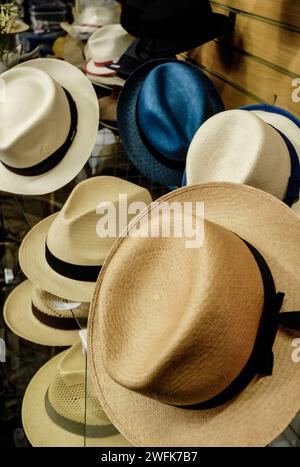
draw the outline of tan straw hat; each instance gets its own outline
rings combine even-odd
[[[62,187],[71,181],[82,169],[90,156],[95,144],[98,129],[99,115],[99,108],[96,94],[91,84],[82,72],[72,65],[57,59],[35,59],[21,64],[2,74],[1,79],[4,84],[5,98],[0,106],[0,189],[14,194],[34,195],[50,193]]]
[[[97,30],[90,38],[85,48],[85,54],[87,61],[85,67],[85,72],[89,79],[96,83],[100,83],[122,86],[125,81],[116,76],[116,72],[106,67],[106,65],[112,64],[122,56],[134,40],[134,38],[125,31],[119,23],[114,25],[109,25]]]
[[[79,340],[79,331],[82,326],[86,326],[89,308],[89,303],[72,303],[51,294],[34,286],[31,282],[27,280],[16,288],[8,297],[4,305],[4,318],[7,325],[16,335],[31,342],[43,345],[59,347],[72,345]]]
[[[300,177],[300,129],[293,120],[278,112],[282,110],[275,107],[262,105],[253,107],[269,110],[249,110],[239,109],[225,111],[213,116],[200,127],[192,141],[187,156],[186,171],[187,185],[192,185],[217,181],[223,181],[237,183],[243,183],[263,190],[286,202],[291,206],[294,201],[299,199]]]
[[[203,202],[205,213],[203,247],[186,248],[186,237],[135,238],[131,234],[138,229],[143,235],[154,208],[150,207],[132,222],[126,236],[116,242],[102,269],[95,291],[89,317],[88,333],[89,339],[88,352],[93,382],[101,404],[111,421],[129,441],[138,446],[265,446],[284,430],[300,407],[300,366],[292,360],[292,341],[299,333],[286,329],[300,324],[299,313],[285,313],[300,309],[300,220],[286,205],[269,194],[248,186],[228,183],[213,183],[180,189],[160,199],[159,208],[165,203]],[[170,219],[166,209],[158,217],[161,227]],[[184,219],[195,222],[195,211]],[[183,224],[176,219],[177,228]]]
[[[29,30],[30,26],[21,20],[20,20],[16,19],[18,20],[13,20],[13,21],[9,23],[6,29],[5,33],[11,35],[20,34]]]
[[[102,265],[114,243],[115,237],[102,238],[98,234],[96,228],[102,216],[95,211],[100,203],[110,203],[118,214],[119,208],[119,195],[126,195],[128,203],[137,202],[152,203],[151,195],[146,189],[116,177],[100,176],[83,181],[74,189],[63,208],[60,212],[49,217],[37,224],[27,235],[22,243],[19,254],[20,266],[27,277],[38,287],[60,297],[73,301],[90,302],[96,281]],[[135,215],[129,215],[128,220],[132,219]]]
[[[89,380],[86,385],[86,361],[80,343],[53,358],[38,371],[31,381],[24,396],[22,408],[22,420],[25,433],[31,444],[35,447],[80,447],[131,446],[128,442],[123,438],[113,426],[104,413],[94,394],[93,388]]]

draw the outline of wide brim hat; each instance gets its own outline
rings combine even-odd
[[[131,390],[117,383],[109,374],[104,364],[102,352],[100,320],[104,309],[99,309],[99,302],[102,290],[102,284],[112,262],[124,249],[130,240],[128,236],[117,240],[103,268],[96,287],[89,317],[88,334],[88,352],[91,375],[97,395],[107,415],[124,436],[136,446],[206,446],[210,447],[223,446],[266,446],[287,427],[299,409],[300,405],[300,380],[299,365],[294,362],[292,357],[294,333],[289,333],[280,328],[276,336],[273,347],[274,363],[272,376],[253,379],[244,390],[231,400],[218,407],[200,410],[169,405]],[[299,310],[300,296],[299,270],[300,266],[300,220],[285,204],[267,193],[245,185],[225,183],[211,183],[177,190],[161,198],[159,202],[204,202],[205,221],[210,221],[232,231],[257,249],[270,267],[277,290],[285,292],[284,311]],[[144,264],[153,262],[153,251],[144,249],[142,259]],[[172,269],[182,279],[180,264],[184,265],[184,255],[180,252],[177,266]],[[130,227],[132,228],[147,214],[143,212]],[[143,291],[147,290],[146,286],[147,276],[143,276]],[[131,302],[124,305],[128,311],[135,305]],[[161,281],[161,290],[157,291],[157,300],[164,289]],[[170,260],[173,265],[176,259],[172,256]],[[123,319],[118,308],[119,320]],[[131,274],[127,266],[126,275]],[[119,290],[113,290],[117,297]],[[144,306],[148,303],[145,297]],[[111,301],[110,312],[113,306]]]
[[[163,184],[169,187],[177,187],[181,185],[182,175],[182,169],[168,167],[158,160],[147,146],[143,137],[140,131],[137,119],[137,106],[140,94],[144,83],[150,72],[161,64],[175,63],[186,64],[173,59],[156,59],[148,62],[136,69],[127,80],[119,97],[117,113],[117,121],[122,142],[129,158],[140,171],[148,178]],[[195,66],[188,64],[197,74],[201,73],[201,78],[205,80],[207,88],[207,96],[212,108],[212,113],[218,113],[224,108],[221,100],[217,92],[208,78]]]
[[[110,447],[123,447],[131,445],[119,434],[101,438],[97,438],[85,437],[71,432],[61,427],[53,421],[52,421],[47,412],[45,406],[45,399],[49,385],[56,375],[56,368],[68,351],[64,351],[53,358],[44,365],[35,375],[27,387],[22,406],[22,422],[25,433],[32,446],[37,447]]]
[[[8,170],[4,165],[0,163],[0,190],[16,194],[29,195],[38,195],[47,194],[55,191],[64,186],[74,179],[83,168],[88,160],[94,147],[98,130],[99,116],[99,107],[97,97],[92,85],[86,77],[80,70],[66,62],[55,59],[34,59],[16,66],[19,67],[31,67],[39,69],[47,73],[70,93],[77,106],[78,118],[77,133],[69,150],[60,163],[53,169],[41,175],[35,176],[25,176],[16,174]]]
[[[29,30],[30,26],[21,20],[17,20],[15,22],[14,20],[12,27],[10,27],[9,25],[7,34],[11,35],[20,34]]]
[[[63,347],[70,346],[79,341],[79,334],[80,328],[78,323],[78,330],[67,330],[56,329],[46,325],[39,321],[34,315],[32,311],[32,300],[33,284],[28,280],[16,287],[8,297],[4,305],[4,319],[8,327],[18,336],[26,340],[37,344],[46,346]]]

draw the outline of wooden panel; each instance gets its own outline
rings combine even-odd
[[[213,3],[218,3],[229,7],[274,20],[300,28],[300,4],[299,0],[217,0]]]
[[[225,42],[230,43],[250,54],[254,55],[291,72],[298,76],[300,69],[300,33],[293,32],[275,25],[266,23],[249,16],[244,16],[237,13],[234,34],[224,39]],[[214,7],[214,12],[224,13],[225,9],[218,7]]]
[[[252,58],[239,53],[233,50],[228,46],[219,42],[213,41],[202,46],[190,53],[190,56],[199,63],[205,66],[209,71],[213,71],[220,75],[230,82],[236,83],[238,88],[242,88],[259,99],[271,104],[275,104],[289,110],[299,116],[300,114],[300,104],[294,103],[291,98],[291,94],[293,89],[291,85],[292,81],[291,77],[258,62]]]
[[[250,97],[223,80],[222,80],[210,73],[206,71],[207,76],[209,77],[215,86],[222,98],[226,109],[233,109],[258,102],[258,101]]]

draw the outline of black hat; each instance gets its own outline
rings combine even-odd
[[[209,0],[128,0],[122,2],[122,11],[121,22],[123,27],[131,34],[146,41],[147,43],[148,52],[153,56],[158,54],[165,57],[188,50],[205,43],[230,31],[232,23],[228,17],[224,15],[213,13],[211,7]]]

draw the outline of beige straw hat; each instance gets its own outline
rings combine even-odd
[[[30,26],[21,20],[14,20],[10,23],[9,23],[6,29],[5,33],[11,35],[20,34],[29,30]]]
[[[130,233],[138,229],[143,233],[146,219],[154,214],[151,206],[131,223],[126,236],[116,242],[102,269],[95,291],[89,315],[88,334],[89,339],[88,350],[92,378],[98,398],[111,421],[129,441],[138,446],[265,446],[284,430],[300,407],[300,366],[292,360],[292,341],[299,333],[289,331],[278,323],[293,327],[296,316],[300,327],[299,313],[282,313],[278,311],[292,312],[300,308],[300,220],[286,205],[269,194],[248,186],[228,183],[214,183],[180,189],[160,199],[160,203],[204,202],[204,245],[198,249],[185,247],[186,238],[133,238]],[[167,219],[165,210],[159,217],[161,226]],[[194,216],[185,219],[196,221]]]
[[[35,447],[103,447],[108,446],[115,447],[130,446],[129,442],[124,439],[113,426],[104,413],[102,408],[94,394],[93,388],[88,377],[86,385],[86,360],[83,354],[81,344],[79,343],[53,358],[38,371],[31,381],[24,396],[22,408],[22,420],[25,433],[31,444]]]
[[[102,265],[114,242],[115,237],[102,238],[98,236],[96,227],[102,216],[95,211],[100,203],[111,203],[119,213],[119,195],[127,195],[128,203],[137,202],[143,202],[148,205],[152,201],[150,193],[146,189],[116,177],[100,176],[83,181],[74,189],[63,208],[60,212],[45,219],[35,226],[27,235],[22,243],[19,254],[20,266],[26,276],[38,287],[60,297],[73,301],[90,302],[96,281]],[[132,219],[135,215],[129,215],[128,220]]]
[[[1,79],[5,86],[5,98],[0,107],[0,189],[14,194],[34,195],[50,193],[62,187],[71,181],[81,170],[87,161],[94,147],[98,130],[99,114],[99,108],[96,94],[91,84],[81,71],[68,63],[55,59],[35,59],[17,66],[1,75]]]
[[[29,341],[42,345],[59,347],[72,345],[79,340],[79,331],[82,326],[86,327],[89,308],[89,303],[72,303],[51,294],[34,286],[31,282],[27,280],[14,289],[7,299],[4,305],[4,319],[8,327],[18,336]]]
[[[116,72],[106,67],[105,65],[111,64],[122,56],[134,40],[134,38],[125,31],[119,23],[114,25],[109,25],[97,30],[90,38],[85,48],[85,54],[87,61],[85,67],[85,72],[88,78],[94,82],[122,86],[125,81],[116,76]]]
[[[263,190],[282,200],[293,198],[290,204],[299,197],[300,177],[299,161],[300,157],[300,129],[294,122],[283,115],[270,110],[279,108],[262,106],[260,108],[268,108],[270,111],[251,111],[239,109],[222,112],[212,117],[201,126],[192,140],[187,156],[186,171],[187,185],[192,185],[217,181],[226,181],[236,183],[243,183]],[[291,171],[291,146],[293,147],[295,162],[299,167]]]

